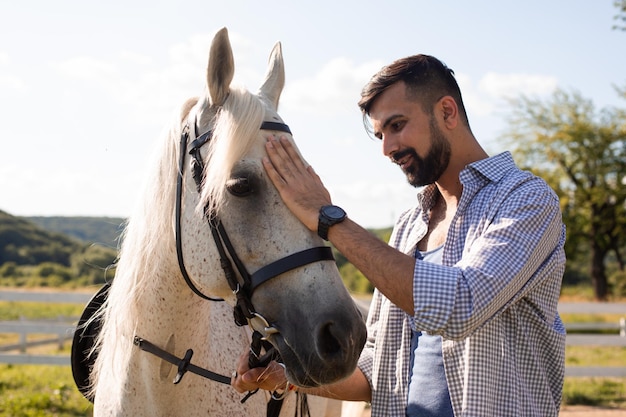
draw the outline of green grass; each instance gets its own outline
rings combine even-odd
[[[0,320],[17,320],[21,317],[34,320],[37,319],[56,318],[60,316],[69,317],[79,317],[85,306],[82,304],[49,303],[13,301],[0,301]]]
[[[79,416],[84,417],[92,415],[92,406],[79,392],[75,386],[71,373],[70,367],[49,365],[14,365],[0,364],[0,416],[5,417],[72,417]]]
[[[562,405],[578,405],[626,408],[626,378],[598,378],[566,377],[564,383]],[[618,346],[566,346],[566,366],[626,366],[626,347]],[[560,315],[564,323],[617,323],[623,315],[615,314],[579,314],[574,313]]]
[[[87,417],[92,416],[92,405],[79,393],[74,384],[69,367],[36,365],[0,365],[0,417],[72,417],[76,416]],[[562,405],[581,405],[626,408],[626,378],[569,378],[565,379]]]
[[[626,366],[626,347],[620,346],[566,346],[566,366],[615,366],[617,367]]]
[[[577,377],[566,377],[564,383],[562,405],[578,405],[626,408],[626,378],[599,378]],[[616,346],[566,346],[566,366],[626,366],[626,347]]]
[[[594,301],[595,297],[593,287],[590,285],[579,285],[573,286],[562,286],[561,291],[561,299],[569,301]]]
[[[0,417],[71,417],[76,416],[87,417],[92,415],[92,406],[80,393],[74,383],[70,367],[53,365],[18,365],[0,364]],[[37,319],[50,319],[60,317],[79,317],[85,305],[77,304],[0,301],[0,320],[17,320],[21,317],[32,320]],[[36,348],[28,352],[69,355],[71,342],[66,342],[63,349],[59,350],[57,344]],[[0,334],[0,343],[14,343],[18,335]],[[36,335],[29,335],[29,340],[37,339]]]
[[[606,314],[592,313],[588,314],[578,313],[571,313],[561,314],[560,316],[564,324],[571,323],[619,323],[620,319],[621,318],[626,316],[626,312],[623,314]]]
[[[626,408],[626,378],[571,378],[567,377],[564,383],[562,405],[578,405],[597,406],[619,408]]]

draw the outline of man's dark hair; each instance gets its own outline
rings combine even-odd
[[[451,96],[457,103],[463,122],[469,127],[469,123],[459,87],[454,76],[454,71],[448,67],[442,62],[432,56],[419,54],[400,59],[384,67],[377,73],[370,80],[364,87],[361,94],[361,98],[358,104],[363,114],[366,126],[371,107],[378,96],[389,87],[399,81],[403,81],[407,87],[407,97],[414,100],[422,105],[424,112],[431,115],[435,105],[443,96]]]

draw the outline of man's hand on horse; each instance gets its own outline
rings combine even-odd
[[[330,194],[312,167],[306,163],[288,138],[284,136],[279,137],[269,136],[266,145],[267,157],[263,159],[263,164],[269,177],[279,192],[286,205],[306,227],[313,231],[317,231],[318,224],[319,210],[322,206],[331,204]]]

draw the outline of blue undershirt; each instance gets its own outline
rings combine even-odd
[[[441,336],[418,331],[412,333],[411,348],[411,370],[409,378],[409,390],[406,417],[454,417],[443,363]],[[433,250],[424,252],[416,251],[416,257],[423,261],[438,264],[442,263],[443,245]]]

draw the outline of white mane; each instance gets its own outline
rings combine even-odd
[[[101,316],[104,324],[94,346],[92,353],[101,349],[104,340],[114,341],[114,348],[116,369],[110,370],[114,375],[124,372],[129,357],[138,314],[138,307],[145,281],[154,277],[155,271],[162,263],[160,258],[171,256],[172,245],[163,245],[162,239],[174,242],[174,231],[172,217],[174,212],[177,165],[177,145],[182,131],[181,123],[197,100],[191,98],[184,105],[172,126],[164,135],[160,148],[156,150],[155,156],[158,156],[143,187],[143,193],[125,227],[115,277],[116,285],[111,286],[106,301],[95,317]],[[96,361],[91,377],[91,382],[96,381],[101,370],[98,365],[100,361]]]
[[[183,106],[179,115],[166,135],[157,154],[156,164],[150,171],[142,196],[125,228],[115,277],[116,285],[112,286],[104,308],[98,313],[104,315],[104,324],[94,349],[99,350],[104,339],[115,340],[114,374],[125,371],[132,347],[143,291],[146,287],[146,280],[151,280],[158,276],[157,269],[162,269],[166,259],[176,259],[174,222],[176,183],[178,172],[178,148],[184,121],[198,100],[190,99]],[[263,104],[257,97],[243,89],[231,89],[229,96],[218,112],[212,140],[207,144],[209,152],[205,162],[206,169],[199,211],[203,211],[206,204],[210,202],[210,209],[219,210],[224,198],[225,185],[233,167],[247,152],[257,136],[264,114]],[[91,378],[96,381],[100,370],[96,363]]]
[[[206,169],[201,200],[201,210],[209,203],[209,208],[218,212],[224,199],[225,185],[235,164],[247,153],[258,134],[264,115],[264,107],[258,97],[243,89],[231,89],[229,96],[218,113],[212,139],[209,143],[209,154],[205,161]]]

